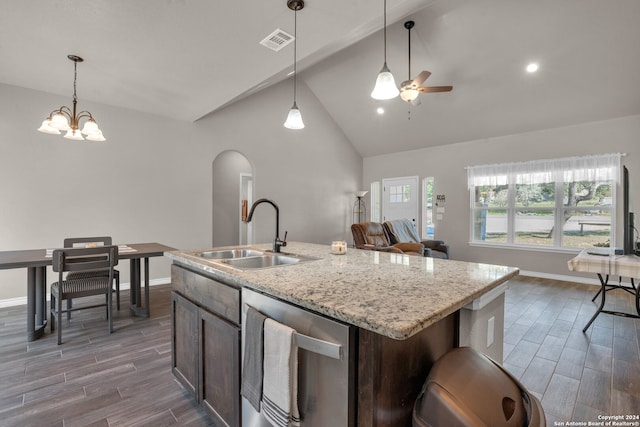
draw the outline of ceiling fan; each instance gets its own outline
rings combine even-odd
[[[413,79],[411,79],[411,29],[415,26],[415,21],[406,21],[403,26],[408,30],[408,80],[401,83],[400,90],[400,98],[413,105],[419,105],[420,103],[418,96],[420,93],[431,92],[447,92],[452,90],[453,86],[421,86],[431,74],[429,71],[422,71]]]

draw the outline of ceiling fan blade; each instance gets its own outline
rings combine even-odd
[[[412,85],[413,81],[411,80],[406,80],[401,83],[400,88],[402,90],[406,88],[407,88]]]
[[[452,90],[454,88],[451,86],[432,86],[428,87],[420,87],[418,88],[419,92],[423,93],[432,92],[447,92]]]
[[[413,80],[413,85],[415,85],[415,87],[420,87],[424,82],[431,74],[429,71],[423,71],[415,77]]]

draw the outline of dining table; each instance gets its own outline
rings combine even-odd
[[[47,324],[46,301],[46,268],[52,265],[52,256],[53,248],[39,249],[0,251],[0,270],[7,269],[26,268],[27,272],[27,341],[34,341],[43,335]],[[135,316],[150,317],[149,292],[149,258],[163,256],[165,252],[174,251],[174,248],[158,243],[135,243],[131,244],[119,244],[118,260],[130,260],[130,310]],[[144,281],[142,273],[142,262],[144,258]]]

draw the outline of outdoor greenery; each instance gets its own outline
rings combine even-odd
[[[516,219],[513,242],[520,245],[547,246],[554,246],[555,242],[554,238],[555,228],[553,218],[559,214],[564,224],[562,234],[562,247],[579,247],[609,246],[611,229],[605,225],[610,220],[612,212],[612,189],[611,182],[583,181],[562,183],[562,205],[556,205],[557,183],[518,184],[511,187],[507,185],[493,186],[475,186],[477,207],[484,207],[476,211],[478,215],[476,233],[481,233],[478,237],[485,242],[508,243],[506,224],[508,212],[512,209]],[[517,218],[528,218],[532,220],[523,222]],[[510,196],[510,189],[515,192]],[[491,219],[492,224],[486,223]]]

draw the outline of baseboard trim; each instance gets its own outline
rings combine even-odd
[[[25,295],[24,297],[12,298],[0,300],[0,308],[10,307],[14,306],[25,305],[27,304],[27,298]],[[164,277],[166,278],[151,279],[148,284],[151,286],[163,285],[172,283],[170,277]],[[120,283],[120,290],[126,290],[130,289],[130,282]],[[47,292],[47,300],[49,300],[49,295]]]

